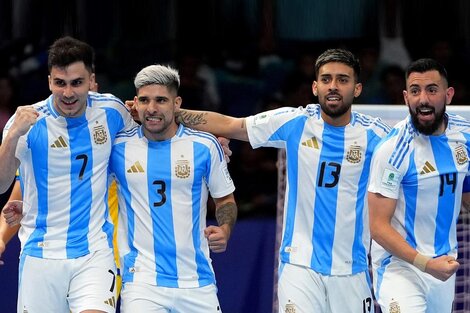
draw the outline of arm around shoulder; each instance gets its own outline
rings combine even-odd
[[[177,121],[188,127],[211,133],[215,135],[244,141],[248,141],[248,133],[246,127],[246,118],[238,118],[209,111],[198,111],[181,109],[178,114]]]

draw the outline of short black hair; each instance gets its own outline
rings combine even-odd
[[[358,83],[359,80],[361,69],[359,60],[355,57],[353,53],[347,50],[343,49],[328,49],[319,56],[316,61],[315,66],[315,75],[317,79],[318,77],[320,67],[328,63],[335,62],[342,63],[354,69],[355,79]]]
[[[444,66],[435,60],[430,58],[423,58],[417,60],[413,62],[407,67],[405,75],[407,80],[408,79],[411,73],[422,73],[435,70],[439,72],[440,76],[444,78],[447,83],[448,81],[448,77],[447,72]]]
[[[69,36],[65,36],[56,40],[50,47],[48,53],[48,69],[50,73],[53,66],[54,67],[59,67],[63,68],[75,62],[83,62],[85,66],[90,73],[94,73],[95,69],[94,66],[95,56],[94,49],[88,44],[84,42]]]

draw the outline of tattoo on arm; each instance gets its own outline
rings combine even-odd
[[[224,224],[228,224],[230,228],[231,229],[232,229],[236,221],[237,217],[237,207],[235,203],[234,202],[230,202],[224,204],[217,208],[215,213],[218,224],[220,226]]]
[[[205,116],[206,113],[191,113],[185,110],[180,110],[177,115],[176,118],[177,122],[184,124],[186,126],[194,126],[198,125],[205,124],[207,123],[207,119],[206,121]]]
[[[241,129],[245,129],[246,127],[246,119],[244,119],[242,120]]]

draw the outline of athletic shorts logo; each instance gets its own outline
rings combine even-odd
[[[188,160],[180,160],[176,161],[175,171],[175,175],[179,178],[187,178],[189,177],[191,172],[191,168]]]
[[[114,296],[110,298],[109,299],[104,301],[105,304],[109,305],[114,308],[116,307],[116,301]]]
[[[93,127],[93,134],[94,142],[97,144],[103,144],[107,142],[107,134],[105,129],[104,126],[100,125]]]

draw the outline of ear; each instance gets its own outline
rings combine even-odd
[[[48,75],[48,83],[49,89],[52,93],[52,79],[50,75]]]
[[[360,93],[361,95],[362,89],[362,83],[356,83],[355,85],[354,96],[355,98],[359,97]]]
[[[403,90],[403,95],[405,104],[409,107],[409,104],[407,96],[407,91],[405,90]]]
[[[455,91],[453,87],[448,87],[446,91],[446,105],[449,105],[450,104],[455,93]]]
[[[179,111],[180,108],[182,103],[182,98],[179,96],[178,95],[175,99],[175,111]]]
[[[313,95],[317,97],[318,95],[317,82],[315,81],[313,81],[312,85],[312,89]]]
[[[97,91],[96,78],[95,73],[91,73],[90,78],[89,84],[90,82],[89,90],[93,91]]]

